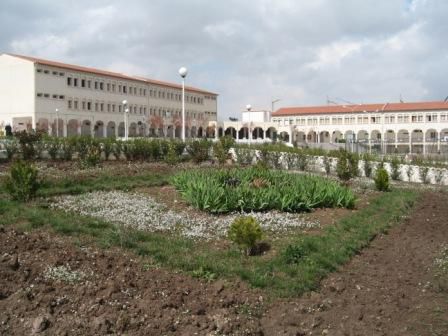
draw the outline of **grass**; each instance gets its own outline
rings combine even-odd
[[[11,223],[20,223],[23,228],[28,229],[43,227],[51,227],[55,232],[79,238],[87,237],[104,247],[117,246],[132,250],[141,255],[150,256],[151,260],[160,265],[187,272],[192,275],[205,278],[209,280],[219,277],[239,277],[255,287],[263,288],[273,294],[286,297],[295,296],[316,288],[323,277],[345,263],[355,254],[367,245],[377,234],[387,231],[390,226],[397,223],[403,215],[407,214],[417,197],[417,193],[405,190],[395,190],[388,193],[382,193],[367,206],[342,219],[334,226],[328,226],[318,235],[305,235],[297,234],[272,241],[273,249],[279,253],[266,256],[244,257],[237,248],[225,249],[215,249],[209,243],[193,241],[172,235],[144,232],[120,227],[89,217],[76,216],[48,209],[44,204],[23,204],[0,198],[0,225],[7,225]],[[95,185],[99,187],[110,187],[114,184],[108,180],[98,179]],[[137,183],[138,179],[128,181],[130,185]],[[48,193],[55,193],[55,189],[49,189]]]

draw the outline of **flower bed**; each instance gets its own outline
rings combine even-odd
[[[173,177],[172,182],[176,188],[190,204],[202,210],[213,213],[226,213],[234,211],[265,211],[274,209],[286,212],[295,212],[308,211],[314,208],[329,207],[341,207],[354,208],[355,195],[347,188],[340,185],[336,182],[317,176],[293,174],[282,171],[275,171],[263,169],[252,168],[245,169],[199,170],[190,170],[179,173]]]
[[[99,218],[111,222],[141,230],[155,232],[160,231],[178,233],[186,237],[207,239],[225,236],[228,228],[239,213],[234,213],[224,216],[217,216],[207,215],[201,216],[191,215],[185,212],[175,212],[158,203],[152,198],[145,195],[116,191],[108,192],[101,191],[78,195],[56,197],[51,205],[52,208],[87,216]],[[276,212],[253,213],[265,231],[284,232],[291,229],[303,229],[319,227],[319,223],[306,221],[301,215]]]

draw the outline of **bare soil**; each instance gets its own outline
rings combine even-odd
[[[369,247],[323,281],[320,290],[295,299],[267,299],[267,295],[259,290],[250,289],[242,282],[221,280],[209,282],[154,267],[151,261],[119,249],[103,250],[85,243],[44,231],[24,233],[11,227],[0,229],[0,335],[102,335],[106,334],[125,335],[354,335],[448,335],[448,293],[441,292],[433,284],[432,266],[434,258],[441,245],[448,242],[448,193],[427,192],[416,207],[412,216],[390,230],[388,234],[378,236]],[[79,277],[71,282],[62,275],[59,280],[49,278],[49,268],[64,266]]]

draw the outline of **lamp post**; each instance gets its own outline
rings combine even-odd
[[[127,103],[128,103],[127,100],[123,100],[122,102],[123,106],[124,120],[124,136],[125,140],[128,140],[128,130],[127,123],[129,108],[128,110]]]
[[[248,140],[250,146],[251,143],[251,121],[250,114],[252,107],[250,104],[247,104],[246,107],[246,109],[248,113],[249,124],[248,131],[249,129]]]
[[[56,115],[56,134],[58,138],[59,136],[59,109],[57,108],[55,109]]]
[[[273,101],[272,99],[271,106],[271,115],[269,117],[269,123],[271,120],[272,114],[274,111],[274,105],[275,103],[280,101],[282,99],[274,99]]]
[[[179,74],[182,78],[182,141],[185,142],[185,77],[187,76],[188,72],[187,68],[183,67],[182,66],[179,70]]]

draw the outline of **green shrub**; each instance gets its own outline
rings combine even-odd
[[[18,139],[21,152],[24,160],[31,160],[35,159],[36,155],[35,143],[41,140],[42,136],[42,132],[28,132],[24,130],[25,131],[16,132],[15,131],[14,136]]]
[[[120,140],[116,140],[118,141],[115,141],[112,147],[112,152],[116,160],[120,160],[122,152],[122,146],[123,142]]]
[[[66,138],[61,141],[61,146],[63,158],[64,160],[68,161],[72,160],[72,158],[76,148],[76,140],[73,138]]]
[[[308,158],[307,154],[303,151],[299,151],[297,155],[297,161],[296,159],[297,167],[300,169],[298,170],[305,171],[307,168],[309,159]]]
[[[400,171],[399,169],[400,165],[400,161],[398,157],[394,156],[391,161],[390,163],[391,167],[391,176],[392,180],[399,180],[400,178]]]
[[[226,163],[226,162],[229,157],[229,152],[225,148],[220,141],[213,144],[213,153],[217,160],[219,164],[222,164]]]
[[[414,170],[413,166],[409,165],[408,166],[406,172],[408,179],[408,180],[410,183],[414,172]]]
[[[168,151],[165,156],[164,159],[165,162],[171,165],[174,165],[180,162],[180,155],[179,155],[177,150],[176,149],[176,144],[174,141],[170,141],[168,147]]]
[[[371,177],[372,173],[372,160],[371,155],[370,155],[366,153],[366,154],[363,155],[362,158],[364,162],[363,167],[365,176],[367,177]]]
[[[28,201],[34,197],[39,187],[38,175],[38,171],[36,167],[29,163],[19,160],[12,164],[9,176],[7,176],[5,183],[5,188],[12,198],[12,199],[24,202]]]
[[[237,245],[244,251],[246,255],[250,255],[259,240],[261,240],[263,236],[263,233],[260,225],[254,217],[250,216],[240,216],[235,219],[231,225],[228,232],[228,238]]]
[[[240,165],[249,165],[253,163],[253,161],[254,151],[248,148],[240,147],[235,147],[235,154],[236,162]]]
[[[209,159],[209,150],[211,146],[211,142],[206,139],[202,139],[200,140],[194,140],[188,144],[187,149],[188,153],[191,155],[192,159],[195,163],[199,163],[205,161]]]
[[[389,189],[389,176],[387,170],[384,168],[378,168],[375,175],[374,180],[376,188],[379,191],[388,191]]]
[[[100,163],[101,157],[101,150],[99,146],[91,146],[83,159],[80,159],[80,163],[82,168],[88,168],[95,167]]]
[[[320,238],[307,237],[306,239],[302,238],[293,244],[289,244],[283,252],[282,256],[284,260],[287,264],[297,264],[299,263],[313,252],[315,252],[319,250],[317,242]]]
[[[106,161],[110,159],[110,157],[113,153],[113,151],[115,143],[115,139],[113,138],[105,138],[102,142],[102,149],[104,153]]]
[[[332,162],[332,158],[329,157],[325,155],[323,158],[323,163],[326,175],[329,176],[331,173]]]
[[[419,175],[422,183],[427,184],[430,182],[428,176],[429,171],[429,167],[424,167],[420,166],[419,169]]]
[[[13,159],[14,153],[15,155],[18,151],[18,145],[16,141],[11,139],[11,140],[8,139],[5,144],[5,148],[8,161]]]
[[[345,150],[340,150],[337,164],[336,168],[337,176],[343,181],[348,181],[358,175],[358,160],[355,154],[349,152]]]

